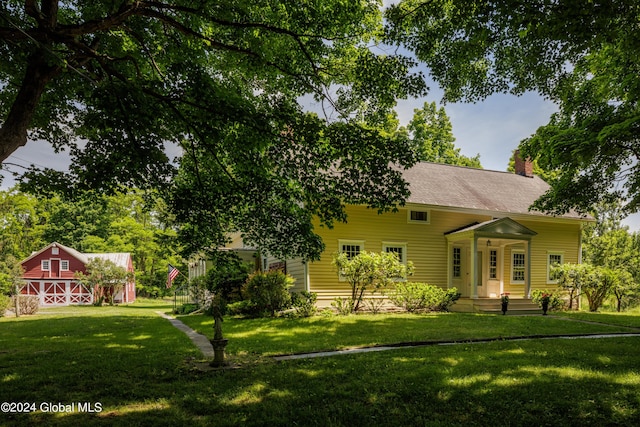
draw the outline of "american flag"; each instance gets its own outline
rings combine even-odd
[[[167,288],[171,288],[173,280],[180,274],[179,270],[170,264],[168,266],[168,273],[166,285]]]

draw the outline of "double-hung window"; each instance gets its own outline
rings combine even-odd
[[[511,282],[511,283],[518,284],[524,284],[525,280],[525,252],[522,250],[517,250],[513,249],[512,254]]]
[[[553,277],[552,273],[552,269],[557,266],[563,264],[563,253],[559,252],[549,252],[547,255],[547,283],[551,284],[552,283],[557,283],[557,280]]]

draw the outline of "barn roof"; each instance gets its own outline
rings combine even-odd
[[[512,173],[425,162],[421,162],[403,172],[404,179],[409,183],[410,195],[406,202],[427,205],[445,207],[470,209],[509,214],[521,214],[547,216],[544,212],[529,211],[531,205],[551,187],[538,176],[528,177]],[[569,212],[558,217],[564,218],[581,219],[589,218],[574,212]]]
[[[91,253],[85,254],[89,259],[89,260],[97,258],[110,261],[114,263],[117,266],[127,269],[129,266],[130,253]]]
[[[30,256],[20,262],[23,263],[39,255],[47,250],[52,247],[59,247],[64,251],[68,253],[75,258],[86,264],[89,260],[86,255],[74,249],[56,242],[53,242],[38,251],[33,252]]]
[[[52,243],[46,246],[40,250],[33,253],[28,257],[20,262],[22,264],[35,257],[36,257],[52,247],[58,247],[83,263],[86,264],[92,259],[99,258],[111,261],[118,266],[127,269],[129,266],[130,253],[82,253],[72,248],[53,241]]]

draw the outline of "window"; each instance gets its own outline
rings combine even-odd
[[[512,250],[512,272],[511,283],[525,283],[525,255],[524,251],[520,250]]]
[[[552,276],[551,271],[553,267],[563,264],[563,253],[559,252],[554,253],[547,253],[547,283],[557,283],[557,280]]]
[[[68,271],[69,269],[69,261],[67,260],[61,260],[61,264],[60,264],[62,272],[63,271]]]
[[[428,224],[429,222],[429,213],[428,211],[416,210],[409,210],[408,217],[408,222],[413,223],[419,223]]]
[[[454,247],[453,250],[453,278],[460,278],[461,276],[461,248],[459,247]]]
[[[492,279],[497,279],[497,250],[490,250],[489,259],[489,278]]]
[[[59,253],[59,248],[54,246],[53,248],[52,246],[52,255],[58,255]]]
[[[340,240],[339,243],[339,251],[345,253],[350,261],[351,260],[360,253],[363,249],[364,241],[354,241]]]
[[[50,261],[48,260],[41,260],[41,270],[44,271],[49,271],[50,269]]]
[[[390,243],[392,242],[387,243],[383,242],[382,251],[389,253],[391,252],[396,254],[399,260],[402,264],[406,264],[406,258],[407,248],[406,243]]]

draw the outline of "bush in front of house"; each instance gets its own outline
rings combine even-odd
[[[402,308],[411,313],[435,311],[449,311],[450,307],[460,296],[456,288],[445,290],[439,287],[425,283],[411,282],[400,283],[400,282],[395,284],[395,289],[388,294],[389,300],[398,307]]]
[[[273,270],[266,272],[257,272],[249,276],[243,288],[243,295],[254,304],[258,313],[265,313],[275,318],[276,313],[291,306],[291,295],[288,289],[293,286],[294,280],[292,277],[280,271]]]
[[[560,311],[566,309],[566,303],[563,299],[558,291],[542,290],[535,290],[531,291],[531,298],[534,303],[542,306],[543,300],[546,300],[548,305],[548,310],[553,311]]]
[[[299,292],[295,292],[291,294],[291,300],[292,306],[296,311],[296,315],[300,317],[310,317],[316,314],[317,308],[315,304],[317,299],[317,295],[318,294],[306,291]]]
[[[4,317],[7,308],[8,308],[11,303],[11,299],[7,296],[3,294],[0,294],[0,317]]]

